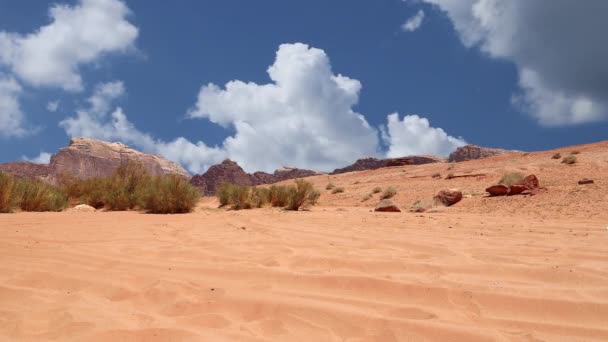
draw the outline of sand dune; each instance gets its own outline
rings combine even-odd
[[[549,159],[550,152],[506,156],[455,165],[451,171],[461,174],[484,173],[483,177],[432,180],[432,173],[446,172],[447,164],[397,168],[347,174],[329,179],[346,188],[345,194],[322,194],[321,205],[309,211],[291,212],[269,209],[234,212],[216,209],[215,199],[205,199],[194,214],[165,216],[136,213],[19,213],[0,217],[0,341],[467,341],[607,341],[608,337],[608,215],[606,196],[608,157],[604,143],[583,149],[578,166],[569,167]],[[385,187],[392,184],[401,188],[396,200],[403,207],[442,188],[458,186],[469,195],[460,204],[434,213],[379,214],[368,210],[376,202],[362,203],[360,198],[375,184]],[[506,169],[536,172],[548,192],[533,197],[487,198],[478,193]],[[595,185],[581,187],[575,183],[582,175],[596,179]],[[327,183],[328,176],[311,178],[320,187]]]

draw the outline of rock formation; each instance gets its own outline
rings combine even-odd
[[[274,183],[291,179],[300,178],[317,175],[321,175],[322,173],[315,171],[288,167],[284,167],[277,170],[272,174],[261,172],[256,172],[253,174],[246,173],[236,162],[230,160],[226,160],[219,164],[212,166],[203,175],[196,175],[191,179],[191,183],[201,189],[204,194],[208,196],[214,195],[217,191],[222,183],[228,183],[246,186],[251,186]]]
[[[533,194],[537,193],[540,187],[540,183],[538,179],[535,175],[530,175],[526,177],[509,186],[503,184],[499,184],[488,187],[486,190],[491,196],[504,196],[509,195],[509,196],[521,194],[525,192],[529,194]]]
[[[401,212],[401,211],[393,201],[389,199],[384,199],[377,204],[374,210],[374,211],[379,212]]]
[[[356,171],[373,170],[385,167],[428,164],[431,163],[445,162],[445,159],[433,156],[407,156],[407,157],[383,159],[371,158],[363,158],[358,160],[352,165],[342,168],[334,170],[331,174],[338,174]]]
[[[460,162],[464,161],[477,159],[481,159],[497,155],[501,155],[511,153],[517,153],[522,151],[500,149],[492,148],[482,147],[475,145],[470,144],[462,147],[457,148],[455,152],[451,153],[449,157],[449,162]]]
[[[451,206],[461,201],[463,197],[463,195],[461,191],[453,189],[449,189],[451,190],[443,190],[438,193],[433,199],[435,202],[440,203],[446,206]]]
[[[52,182],[56,181],[59,176],[68,175],[82,179],[110,176],[118,166],[127,161],[140,162],[151,174],[160,175],[176,174],[186,178],[190,178],[189,174],[179,165],[155,155],[143,153],[130,148],[120,143],[111,143],[97,140],[81,138],[71,139],[69,146],[63,148],[57,153],[52,156],[48,165],[25,162],[11,163],[0,165],[0,170],[22,178],[37,178]]]

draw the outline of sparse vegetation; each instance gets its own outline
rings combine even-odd
[[[423,200],[419,200],[413,204],[413,205],[411,209],[412,212],[424,212],[432,208],[436,205],[435,201],[431,199],[425,199]]]
[[[187,213],[192,211],[200,198],[200,192],[185,179],[176,175],[169,176],[158,176],[152,177],[149,183],[141,192],[141,207],[149,213],[162,214],[170,214]]]
[[[286,208],[288,210],[293,210],[297,211],[301,207],[307,205],[315,205],[321,195],[318,191],[314,189],[313,185],[309,182],[302,179],[298,179],[295,181],[296,185],[289,188],[289,199],[288,204]]]
[[[388,199],[394,197],[397,193],[397,189],[391,186],[392,187],[388,187],[383,193],[382,192],[381,199]]]
[[[329,183],[328,185],[327,183],[326,190],[329,190],[327,191],[334,189],[336,187],[333,183]]]
[[[334,188],[331,192],[333,194],[343,193],[345,191],[343,187],[338,187]]]
[[[513,185],[524,178],[526,177],[522,174],[517,172],[513,172],[511,173],[505,174],[499,181],[498,183],[504,185],[509,186]]]
[[[44,212],[45,211],[61,211],[67,207],[68,197],[61,189],[38,180],[17,179],[14,182],[9,198],[10,206],[14,208],[19,208],[24,211]]]
[[[455,178],[455,175],[452,173],[448,173],[448,175],[444,178],[448,180],[451,179]]]
[[[311,183],[304,180],[298,179],[294,185],[287,186],[283,185],[274,185],[267,189],[247,186],[242,186],[231,184],[222,184],[216,195],[218,197],[221,206],[225,206],[230,205],[232,209],[237,210],[245,209],[260,208],[269,203],[274,207],[284,207],[289,210],[297,210],[304,205],[315,205],[320,195]]]
[[[573,151],[572,150],[570,154],[573,155],[577,155],[581,153],[580,151],[576,150]]]
[[[362,202],[364,202],[369,200],[374,196],[371,194],[367,194],[367,195],[363,197]]]
[[[11,196],[12,190],[14,183],[13,177],[7,174],[0,172],[0,213],[5,213],[11,211]]]
[[[562,163],[564,163],[570,165],[575,164],[577,161],[577,157],[574,155],[571,155],[567,156],[562,159]]]
[[[562,157],[560,153],[555,153],[552,157],[552,159],[561,159]]]
[[[436,179],[441,178],[441,174],[440,173],[436,173],[432,175],[432,178]]]
[[[376,187],[372,190],[372,194],[382,193],[380,192],[382,192],[382,188],[380,187]]]

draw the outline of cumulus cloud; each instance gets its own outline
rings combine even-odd
[[[24,116],[19,103],[19,97],[22,91],[21,87],[13,78],[0,73],[0,137],[8,138],[11,137],[18,137],[26,135],[27,131],[24,127]]]
[[[258,170],[273,171],[276,167],[286,164],[323,170],[329,170],[349,163],[360,156],[378,154],[378,141],[377,130],[369,125],[363,116],[351,108],[358,102],[361,85],[359,81],[333,73],[329,59],[323,50],[312,48],[304,44],[283,44],[278,49],[274,64],[267,69],[272,83],[260,84],[231,81],[223,89],[213,84],[206,85],[201,88],[196,105],[188,114],[194,118],[206,118],[217,124],[236,129],[235,135],[226,139],[223,146],[227,154],[249,171]]]
[[[9,67],[12,72],[25,82],[34,86],[56,86],[68,91],[79,91],[83,89],[82,79],[79,73],[79,67],[83,64],[97,61],[100,57],[110,53],[126,51],[133,48],[134,42],[138,35],[138,29],[127,20],[129,10],[123,2],[118,0],[82,0],[75,6],[56,4],[49,9],[50,23],[27,35],[2,31],[0,33],[0,63]]]
[[[37,157],[31,158],[25,157],[27,156],[22,156],[22,160],[36,163],[43,164],[49,164],[52,155],[49,153],[45,152],[41,152]]]
[[[114,106],[114,102],[125,94],[125,87],[121,81],[98,84],[93,94],[87,101],[89,106],[77,110],[75,116],[67,118],[59,123],[70,137],[84,137],[110,141],[119,141],[136,147],[146,152],[159,154],[175,162],[182,164],[192,173],[198,173],[202,172],[212,165],[221,161],[226,156],[221,149],[207,146],[203,142],[193,143],[182,137],[178,138],[171,142],[167,142],[156,139],[149,134],[140,131],[128,119],[122,108]]]
[[[608,49],[603,32],[608,31],[608,2],[603,0],[591,0],[580,2],[565,0],[513,0],[509,1],[491,0],[422,0],[436,5],[448,15],[465,46],[478,48],[492,57],[512,61],[518,67],[520,92],[513,97],[513,103],[536,118],[541,125],[552,126],[578,124],[608,119]]]
[[[439,128],[431,127],[429,120],[416,115],[405,115],[401,121],[398,113],[388,115],[388,122],[386,127],[383,131],[383,138],[385,142],[389,147],[387,154],[388,157],[400,157],[410,155],[423,154],[441,156],[447,156],[457,148],[467,144],[462,138],[456,138],[448,135],[443,129]]]
[[[84,108],[79,109],[73,117],[66,118],[60,124],[69,136],[94,138],[110,141],[121,141],[147,152],[156,153],[183,165],[192,173],[199,173],[226,158],[234,159],[247,171],[271,171],[283,165],[329,171],[351,163],[363,156],[383,156],[377,129],[370,126],[363,116],[351,109],[358,101],[361,85],[359,81],[333,73],[329,59],[324,51],[301,44],[286,44],[279,48],[275,62],[268,70],[272,83],[261,85],[239,81],[231,81],[223,88],[211,84],[201,87],[196,105],[187,113],[190,118],[205,118],[221,126],[234,129],[235,133],[225,139],[220,146],[209,146],[202,141],[192,142],[182,137],[169,142],[163,141],[139,130],[130,122],[122,109],[113,103],[126,93],[122,82],[111,82],[98,85]],[[388,115],[388,123],[384,137],[391,156],[426,153],[447,154],[464,141],[448,136],[442,129],[430,127],[428,120],[415,116],[409,116],[400,121],[397,114]]]
[[[416,15],[413,16],[406,21],[401,27],[403,31],[407,32],[411,32],[415,31],[420,28],[422,24],[425,17],[425,13],[423,10],[419,10]]]
[[[50,101],[48,102],[46,107],[49,112],[55,112],[59,109],[60,101],[58,100],[54,100],[56,101]]]

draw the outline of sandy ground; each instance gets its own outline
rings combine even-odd
[[[321,189],[331,180],[347,191],[333,196],[324,190],[320,204],[311,211],[285,212],[271,208],[236,212],[217,209],[214,199],[205,199],[195,213],[184,215],[149,215],[135,212],[117,213],[19,213],[0,216],[0,341],[460,341],[608,341],[608,143],[582,147],[578,165],[567,166],[550,159],[551,152],[512,155],[472,162],[396,168],[311,178]],[[434,213],[409,213],[385,214],[370,212],[377,198],[362,203],[360,199],[376,185],[399,187],[396,200],[403,208],[444,188],[459,187],[468,195],[461,203]],[[504,171],[537,173],[547,191],[534,197],[485,198],[482,188],[496,181]],[[484,174],[480,176],[433,180],[432,173],[447,173],[448,168],[457,175]],[[582,177],[594,178],[596,184],[585,186],[575,184]]]

